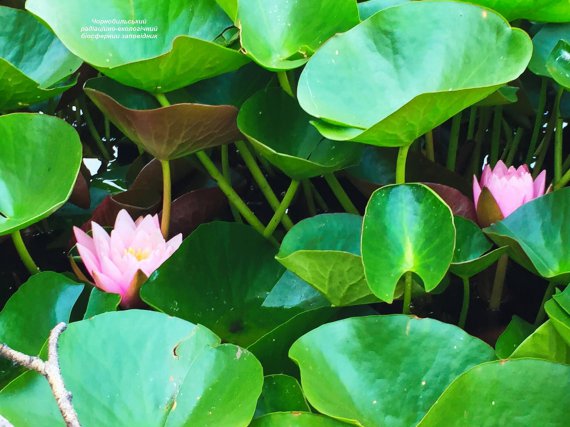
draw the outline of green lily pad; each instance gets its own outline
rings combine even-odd
[[[470,336],[458,327],[430,319],[420,319],[402,315],[351,318],[325,325],[303,336],[291,347],[290,356],[300,366],[302,387],[310,404],[323,414],[364,426],[388,425],[394,427],[416,425],[445,389],[457,376],[473,366],[494,359],[494,351],[488,345],[476,338]]]
[[[317,414],[313,414],[305,412],[284,412],[267,414],[253,421],[250,427],[341,427],[349,425],[334,419]]]
[[[514,351],[535,329],[534,325],[515,315],[507,327],[499,337],[496,343],[495,349],[498,357],[502,359],[505,359],[511,356]]]
[[[360,253],[360,238],[362,226],[362,217],[356,215],[340,213],[318,215],[304,220],[296,224],[287,234],[283,240],[276,259],[289,270],[293,272],[319,291],[335,306],[343,306],[357,304],[361,304],[378,301],[368,286],[364,276],[364,270]]]
[[[322,0],[300,1],[278,0],[239,0],[238,5],[238,20],[241,31],[241,44],[246,53],[259,64],[268,69],[276,71],[293,69],[304,65],[312,54],[328,39],[337,33],[346,31],[359,23],[358,9],[354,0]]]
[[[238,0],[215,0],[218,4],[234,22],[237,18],[238,2]]]
[[[513,427],[542,426],[563,426],[567,424],[568,418],[567,408],[570,404],[570,396],[567,392],[570,367],[545,361],[528,359],[524,360],[490,362],[475,367],[457,378],[442,395],[417,427],[458,427],[482,425],[501,425],[506,423]]]
[[[511,257],[531,271],[545,278],[563,283],[570,281],[570,258],[568,250],[570,246],[570,223],[568,219],[570,215],[570,188],[564,188],[526,203],[506,218],[492,225],[483,231],[499,246],[510,246]]]
[[[278,374],[264,377],[263,389],[257,405],[255,416],[256,418],[274,412],[303,411],[310,412],[310,409],[306,401],[299,383],[296,378],[286,375]]]
[[[440,283],[447,271],[454,255],[455,235],[453,216],[451,210],[433,190],[421,184],[388,185],[376,191],[369,200],[364,217],[362,236],[362,260],[367,281],[373,293],[382,300],[391,303],[399,280],[404,273],[413,272],[422,279],[426,291],[431,291]]]
[[[225,340],[247,347],[299,313],[315,308],[312,304],[304,305],[304,301],[298,301],[295,305],[275,304],[266,307],[264,303],[270,292],[283,277],[285,270],[274,258],[276,251],[270,243],[248,226],[236,223],[216,222],[202,225],[185,240],[180,247],[149,279],[140,292],[143,300],[153,307],[168,314],[207,326]],[[296,286],[284,282],[281,286]]]
[[[518,100],[517,91],[518,93],[519,88],[506,85],[500,88],[495,92],[488,96],[484,99],[476,104],[478,106],[482,106],[486,107],[493,106],[498,106],[512,104],[516,103]]]
[[[279,88],[269,88],[258,92],[243,104],[238,115],[238,126],[240,130],[251,142],[257,151],[271,163],[292,178],[300,180],[338,171],[358,162],[362,148],[355,144],[345,144],[328,140],[322,137],[310,123],[311,118],[299,106],[297,102]]]
[[[149,426],[218,425],[247,426],[252,418],[263,380],[261,365],[250,352],[233,345],[221,345],[218,337],[204,327],[162,314],[149,311],[131,310],[104,314],[70,325],[60,338],[59,355],[61,370],[66,386],[73,394],[73,403],[82,426]],[[46,380],[37,374],[30,372],[18,378],[0,393],[0,404],[3,416],[16,425],[62,426],[62,420]]]
[[[566,90],[570,90],[570,43],[565,40],[560,40],[555,47],[549,57],[546,65],[549,72],[552,77],[559,85],[563,86]],[[567,40],[570,40],[569,36]]]
[[[85,92],[97,106],[129,139],[160,160],[171,160],[186,156],[197,151],[229,143],[239,138],[239,132],[236,125],[237,108],[227,105],[209,105],[186,103],[162,107],[146,92],[127,87],[103,77],[89,80],[85,86]]]
[[[553,298],[560,306],[566,313],[570,314],[570,287],[567,286],[564,291],[561,292],[557,292],[554,296],[553,294]]]
[[[101,0],[96,3],[86,0],[64,0],[54,3],[48,0],[31,0],[26,3],[26,8],[47,23],[68,49],[106,75],[126,85],[152,92],[168,92],[191,84],[195,82],[235,70],[249,61],[246,56],[224,45],[224,32],[233,24],[216,2],[209,0],[194,0],[191,5],[181,0],[172,1],[167,3],[136,0],[125,2],[121,0]]]
[[[523,18],[532,21],[551,22],[563,22],[570,21],[570,11],[567,0],[474,0],[469,3],[475,3],[493,9],[501,14],[510,21]]]
[[[404,3],[411,1],[412,0],[369,0],[359,3],[358,4],[358,8],[361,21],[362,20],[368,19],[368,18],[381,10]]]
[[[82,61],[69,52],[51,31],[26,11],[0,6],[0,20],[3,26],[3,30],[0,36],[0,111],[9,111],[23,108],[31,104],[35,104],[60,94],[74,85],[76,80],[64,82],[80,67]]]
[[[551,320],[548,320],[527,337],[515,350],[510,357],[511,359],[524,358],[533,358],[542,359],[554,362],[561,363],[570,364],[570,347],[554,326]]]
[[[119,305],[121,299],[120,295],[106,292],[100,290],[94,287],[91,292],[89,298],[87,307],[84,315],[84,319],[88,319],[97,315],[108,312],[116,311]]]
[[[483,99],[510,81],[516,78],[524,71],[532,53],[532,45],[525,31],[510,27],[502,17],[492,11],[468,4],[453,2],[408,2],[379,12],[344,34],[335,36],[312,57],[301,75],[298,86],[299,101],[303,109],[319,119],[314,124],[325,137],[336,140],[351,140],[379,146],[405,146],[467,107]],[[443,47],[434,50],[433,46]]]
[[[478,225],[469,220],[456,215],[454,219],[456,231],[456,242],[453,259],[450,267],[450,271],[460,277],[471,277],[483,271],[492,265],[507,251],[507,247],[502,247],[490,252],[492,244],[485,236]]]
[[[566,342],[567,345],[570,346],[570,314],[563,309],[554,299],[551,299],[545,303],[545,310],[549,317],[552,324],[560,335]]]
[[[31,355],[38,355],[50,332],[59,322],[68,322],[72,309],[83,289],[83,285],[77,283],[60,274],[51,272],[42,272],[32,276],[16,292],[6,303],[0,315],[0,343],[5,344],[18,351]],[[13,365],[5,359],[0,359],[0,389],[21,373],[22,369]]]
[[[535,35],[532,40],[534,49],[531,60],[528,67],[532,72],[540,76],[551,77],[551,75],[547,68],[547,62],[551,54],[559,41],[563,39],[570,40],[570,23],[557,24],[553,23],[543,25]]]
[[[82,146],[77,133],[72,126],[58,118],[40,114],[14,113],[0,117],[0,209],[0,235],[5,235],[24,228],[48,216],[62,206],[72,193],[82,158]]]

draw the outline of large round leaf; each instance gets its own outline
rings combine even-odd
[[[0,6],[0,21],[3,27],[0,37],[0,111],[15,110],[44,100],[59,94],[76,83],[61,83],[81,66],[81,60],[70,53],[56,37],[52,32],[27,12],[17,9]]]
[[[229,143],[239,138],[239,132],[236,125],[237,108],[229,105],[209,105],[186,103],[162,107],[148,93],[121,85],[108,78],[98,78],[87,81],[85,91],[91,99],[116,126],[130,139],[158,159],[169,160],[179,158],[200,150]]]
[[[570,376],[570,366],[530,359],[513,361],[502,361],[487,363],[475,367],[456,379],[443,394],[421,422],[418,427],[437,427],[492,426],[507,425],[511,427],[543,426],[554,427],[565,427],[568,423],[568,409],[570,402],[568,387]]]
[[[360,252],[360,238],[362,226],[362,218],[356,215],[348,214],[323,214],[306,219],[296,224],[287,234],[283,240],[277,258],[280,263],[320,291],[334,306],[343,306],[378,301],[366,283]]]
[[[456,229],[456,242],[453,259],[450,268],[451,272],[461,277],[471,277],[486,269],[496,262],[506,251],[508,247],[502,247],[490,252],[488,252],[492,245],[478,226],[474,222],[459,216],[455,216],[454,220]]]
[[[82,147],[77,133],[72,126],[57,118],[38,114],[16,113],[0,116],[0,236],[26,227],[48,216],[64,204],[72,192],[82,159]]]
[[[510,21],[522,18],[527,20],[549,22],[563,22],[570,21],[570,8],[567,0],[473,0],[468,2],[488,7],[497,11]]]
[[[455,231],[452,211],[432,189],[420,184],[387,185],[376,191],[369,200],[364,218],[362,236],[362,257],[366,278],[373,293],[382,300],[391,303],[399,280],[404,273],[413,272],[423,280],[426,291],[431,291],[438,285],[445,275],[452,260],[455,242]]]
[[[233,25],[220,7],[213,0],[195,0],[190,3],[182,0],[163,2],[148,0],[99,0],[95,3],[89,0],[62,0],[55,3],[49,0],[28,0],[26,8],[47,23],[69,50],[108,76],[124,84],[153,92],[167,92],[190,84],[197,81],[235,70],[247,62],[248,58],[233,49],[224,46],[224,32]]]
[[[322,326],[300,338],[291,348],[290,357],[300,365],[303,390],[310,403],[320,412],[344,420],[352,420],[365,427],[374,426],[406,427],[416,425],[448,385],[459,375],[473,366],[494,359],[494,352],[489,346],[454,326],[430,319],[419,319],[401,315],[390,315],[347,319]]]
[[[512,29],[503,18],[491,11],[472,5],[454,2],[409,2],[380,11],[348,32],[334,37],[313,56],[302,73],[298,87],[299,103],[308,113],[321,119],[314,124],[325,137],[337,140],[351,140],[382,146],[404,146],[467,107],[483,99],[523,72],[531,56],[532,45],[527,34],[519,29]]]
[[[201,226],[188,237],[176,252],[150,278],[142,288],[141,295],[144,301],[163,312],[207,326],[227,341],[246,346],[250,345],[297,314],[315,307],[303,299],[291,305],[264,304],[270,293],[283,276],[285,270],[274,258],[276,250],[269,242],[248,226],[235,223],[215,222]],[[291,278],[286,278],[282,284],[295,294]]]
[[[310,123],[311,117],[302,110],[294,99],[278,88],[268,88],[257,93],[244,103],[238,115],[238,126],[241,131],[264,157],[290,177],[299,180],[333,172],[357,163],[361,152],[359,147],[328,140],[322,137]]]
[[[247,54],[264,67],[273,70],[285,70],[299,67],[306,63],[310,56],[330,37],[337,33],[346,31],[359,23],[359,16],[355,0],[322,0],[300,1],[278,0],[239,0],[238,5],[238,20],[241,31],[241,43]]]
[[[496,223],[485,229],[488,236],[500,246],[510,245],[513,258],[527,268],[545,278],[563,283],[570,281],[570,221],[570,188],[564,188],[534,200],[522,206],[502,221]]]
[[[82,426],[155,426],[216,425],[247,426],[253,415],[263,381],[261,365],[250,352],[233,345],[219,345],[220,339],[207,329],[176,318],[148,311],[132,311],[108,313],[70,325],[61,337],[59,349],[61,371],[67,388],[73,393],[73,403]],[[27,373],[16,380],[0,393],[0,404],[3,416],[16,425],[59,426],[63,424],[54,399],[44,378],[35,373]]]
[[[570,23],[564,23],[560,24],[544,24],[532,39],[534,49],[531,60],[529,64],[529,69],[535,74],[543,76],[550,77],[551,75],[547,68],[547,61],[559,41],[563,39],[570,40]]]
[[[6,303],[0,314],[0,342],[26,354],[34,355],[38,354],[48,337],[50,330],[60,322],[68,322],[72,309],[83,289],[83,285],[77,283],[60,274],[49,272],[41,272],[33,276],[19,288],[16,292]],[[17,368],[5,359],[0,359],[0,389],[16,376],[22,370]]]

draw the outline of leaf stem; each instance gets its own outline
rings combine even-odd
[[[472,140],[474,136],[476,120],[477,116],[477,107],[471,107],[469,117],[467,133],[467,140]]]
[[[283,199],[277,208],[274,214],[266,228],[263,234],[267,238],[271,236],[284,216],[287,209],[292,202],[299,186],[300,181],[296,180],[292,180],[285,194]]]
[[[411,144],[400,147],[398,153],[396,167],[396,184],[401,184],[405,183],[406,179],[406,167],[407,157]]]
[[[562,176],[563,160],[563,120],[560,116],[560,104],[564,89],[562,86],[560,86],[557,94],[556,101],[556,111],[552,112],[556,115],[556,125],[554,147],[554,179],[553,183],[555,184],[560,181]]]
[[[231,173],[229,161],[229,147],[227,144],[221,146],[221,153],[222,173],[225,179],[231,184]],[[239,223],[243,223],[242,219],[239,213],[234,205],[230,203],[230,209],[235,221]]]
[[[426,156],[430,161],[435,162],[435,154],[434,145],[433,130],[429,130],[425,135],[426,151]]]
[[[453,117],[452,121],[450,137],[449,142],[447,160],[446,165],[449,170],[455,171],[456,165],[459,137],[461,123],[462,117],[462,111]]]
[[[293,98],[295,98],[295,96],[288,77],[287,72],[288,71],[279,71],[278,73],[277,71],[277,76],[279,83],[281,87],[287,94]]]
[[[274,212],[280,207],[280,203],[278,199],[251,152],[244,141],[236,141],[235,144],[245,164],[259,188]],[[292,228],[293,223],[287,214],[283,214],[281,220],[284,227],[288,230]]]
[[[536,116],[532,134],[525,162],[527,164],[531,163],[535,153],[538,140],[542,127],[544,118],[544,113],[546,105],[546,97],[547,93],[548,79],[542,77]]]
[[[210,175],[217,183],[220,189],[226,196],[230,202],[237,208],[240,213],[251,226],[262,235],[264,234],[265,227],[232,187],[231,185],[223,176],[212,161],[204,151],[199,151],[195,155]]]
[[[403,314],[411,314],[411,310],[412,288],[412,273],[410,272],[406,272],[405,275],[404,300],[403,298]]]
[[[554,293],[556,285],[554,281],[550,281],[545,292],[535,319],[534,326],[537,327],[543,323],[546,316],[545,307],[546,303]]]
[[[507,166],[511,166],[513,164],[514,158],[515,156],[521,141],[524,134],[524,129],[521,127],[517,128],[517,129],[507,156],[505,162]]]
[[[470,300],[470,286],[469,277],[462,277],[463,287],[463,297],[462,306],[459,319],[458,326],[465,330],[466,319],[468,314]]]
[[[360,213],[351,200],[334,174],[333,172],[329,174],[325,174],[324,177],[327,183],[333,192],[335,196],[340,203],[344,210],[349,213],[360,215]]]
[[[493,168],[499,159],[500,145],[500,141],[502,122],[502,118],[503,112],[502,106],[497,106],[494,110],[493,123],[491,144],[490,161],[491,168],[492,166]]]
[[[84,96],[78,97],[78,103],[83,113],[87,127],[99,150],[104,159],[108,162],[112,160],[112,157],[103,142],[100,135],[95,126],[86,102]]]
[[[302,181],[302,185],[304,194],[306,200],[308,211],[311,216],[315,216],[317,214],[314,197],[310,182],[308,179]]]
[[[552,112],[548,122],[547,128],[544,136],[537,151],[540,152],[533,169],[533,178],[535,178],[540,172],[548,151],[552,137],[554,133],[555,128],[557,124],[559,114],[561,98],[563,93],[563,88],[560,88],[557,93],[554,104]],[[556,161],[555,166],[556,168]]]
[[[164,93],[153,93],[154,96],[162,107],[167,107],[171,105]]]
[[[483,108],[481,111],[477,131],[475,137],[475,144],[472,155],[471,164],[471,175],[477,175],[481,168],[481,155],[482,147],[487,129],[490,119],[490,113],[488,109]]]
[[[499,259],[497,265],[496,271],[494,279],[492,291],[490,299],[489,308],[492,311],[499,311],[501,303],[508,264],[508,255],[502,255]]]
[[[11,235],[14,245],[17,251],[20,258],[27,269],[32,275],[41,271],[34,261],[26,247],[19,230],[15,230]]]
[[[161,224],[161,230],[163,235],[165,239],[168,239],[169,228],[171,215],[171,204],[172,194],[171,171],[170,164],[168,160],[160,160],[161,165],[162,169],[163,187],[163,202]]]

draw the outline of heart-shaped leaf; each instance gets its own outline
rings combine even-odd
[[[545,310],[549,317],[552,324],[560,335],[566,342],[569,347],[570,345],[570,314],[563,308],[553,298],[545,303]]]
[[[570,43],[565,40],[560,40],[555,47],[549,57],[546,64],[548,70],[553,79],[567,90],[570,90]],[[570,40],[569,36],[567,40]]]
[[[558,42],[563,39],[570,40],[570,23],[564,23],[560,24],[544,24],[534,36],[532,40],[533,44],[533,52],[531,60],[528,67],[532,72],[540,76],[551,77],[551,75],[547,68],[547,62]]]
[[[274,258],[276,251],[270,243],[248,226],[235,223],[214,222],[201,226],[188,237],[174,254],[154,273],[143,287],[141,293],[143,300],[155,308],[172,315],[207,326],[227,341],[248,346],[296,315],[315,307],[310,305],[306,308],[304,299],[293,305],[265,306],[264,302],[272,290],[284,275],[285,270]],[[291,280],[286,277],[282,285],[294,290]]]
[[[357,422],[363,426],[389,425],[395,427],[416,425],[445,389],[456,377],[471,367],[494,358],[494,351],[482,341],[470,336],[457,327],[430,319],[419,319],[401,315],[352,318],[324,325],[300,338],[291,348],[289,356],[299,364],[303,389],[308,400],[319,412],[343,420]]]
[[[91,79],[86,83],[85,90],[89,97],[118,128],[131,140],[158,159],[170,160],[182,157],[201,150],[229,143],[240,137],[236,124],[237,109],[233,106],[225,105],[214,106],[210,105],[183,103],[161,108],[153,97],[143,91],[121,85],[108,78]]]
[[[523,18],[531,21],[554,22],[566,22],[570,20],[570,10],[566,0],[474,0],[469,3],[478,4],[495,10],[500,13],[510,21]]]
[[[496,343],[495,349],[498,357],[502,359],[505,359],[511,356],[514,351],[535,329],[534,325],[515,315],[507,327],[499,337]]]
[[[299,383],[296,378],[286,375],[278,374],[264,377],[263,389],[257,405],[255,416],[256,418],[274,412],[301,411],[311,412]]]
[[[207,78],[235,70],[250,60],[236,50],[224,46],[224,34],[232,23],[222,9],[213,0],[194,0],[190,5],[185,1],[177,0],[166,3],[143,0],[133,0],[126,3],[121,0],[100,0],[96,3],[86,0],[62,0],[55,3],[48,0],[31,0],[26,3],[26,8],[47,23],[68,49],[106,75],[126,85],[152,92],[168,92]]]
[[[352,140],[380,146],[404,146],[467,107],[483,99],[510,81],[516,78],[524,71],[532,53],[532,45],[527,34],[518,28],[511,28],[503,18],[492,11],[468,4],[453,2],[408,2],[379,12],[346,33],[334,37],[313,56],[305,68],[299,80],[298,91],[299,102],[305,111],[320,119],[314,124],[325,137],[336,140]],[[434,51],[433,46],[445,47]]]
[[[247,426],[252,418],[263,380],[261,365],[250,352],[233,345],[220,345],[220,339],[207,329],[170,316],[149,311],[131,310],[104,314],[70,325],[60,338],[59,357],[62,374],[67,388],[73,393],[73,405],[83,426],[153,426],[216,425]],[[15,425],[61,426],[63,422],[45,378],[31,372],[18,378],[0,393],[0,404],[2,415]]]
[[[527,337],[515,350],[510,356],[511,359],[520,358],[533,358],[542,359],[554,362],[561,363],[570,364],[570,346],[558,332],[554,326],[552,321],[548,320]]]
[[[514,427],[539,426],[564,426],[568,420],[567,408],[570,404],[570,396],[567,392],[570,367],[545,361],[528,359],[524,360],[490,362],[475,367],[462,375],[451,384],[420,423],[418,427],[457,427],[483,425],[499,425],[505,422]]]
[[[45,115],[21,113],[0,116],[0,235],[8,234],[26,227],[48,216],[64,204],[71,194],[78,174],[82,158],[82,147],[77,133],[72,126],[60,119]]]
[[[238,5],[238,20],[241,31],[241,44],[248,55],[265,68],[276,71],[296,68],[305,64],[313,53],[329,38],[337,33],[346,31],[360,22],[355,0],[322,0],[300,1],[278,0],[239,0]]]
[[[357,163],[361,153],[361,147],[355,144],[344,144],[323,138],[310,123],[310,116],[303,111],[295,100],[278,88],[269,88],[258,92],[242,105],[238,117],[238,126],[240,130],[251,142],[258,152],[287,175],[292,178],[300,180],[334,172]]]
[[[57,95],[73,86],[75,82],[63,82],[81,66],[81,60],[70,53],[51,31],[26,11],[0,6],[0,21],[3,27],[0,40],[0,112],[18,109],[40,102]]]
[[[306,219],[296,224],[287,234],[284,238],[276,258],[284,266],[321,292],[335,306],[344,306],[378,301],[368,286],[364,276],[364,270],[360,253],[360,238],[362,226],[362,217],[350,214],[323,214]]]
[[[94,287],[91,292],[89,298],[87,307],[84,315],[84,319],[88,319],[97,315],[108,312],[116,311],[119,305],[121,299],[120,295],[101,291],[98,288]]]
[[[317,414],[296,411],[294,412],[283,412],[267,414],[253,421],[250,427],[344,427],[350,425],[334,419]]]
[[[37,355],[47,339],[50,331],[57,323],[69,321],[69,317],[72,309],[83,289],[83,285],[77,283],[60,274],[49,272],[41,272],[33,276],[17,290],[15,294],[7,301],[0,315],[0,342],[26,354]],[[0,389],[22,371],[4,359],[0,359]]]
[[[413,272],[423,280],[426,291],[431,291],[439,284],[445,275],[452,260],[455,242],[455,231],[452,211],[434,191],[420,184],[387,185],[376,191],[369,200],[364,218],[362,236],[362,260],[367,281],[373,293],[382,300],[391,303],[399,280],[404,273]]]
[[[545,278],[564,283],[570,280],[570,223],[568,219],[570,215],[570,188],[564,188],[526,203],[502,221],[496,223],[485,229],[485,233],[500,246],[510,246],[512,258],[531,271]]]
[[[502,247],[490,252],[492,244],[477,225],[469,220],[456,215],[454,219],[456,231],[456,242],[453,259],[450,268],[451,272],[461,277],[471,277],[481,272],[489,267],[493,264],[507,251],[507,247]]]
[[[361,21],[367,19],[371,16],[381,10],[407,2],[412,0],[370,0],[358,3],[358,8]]]

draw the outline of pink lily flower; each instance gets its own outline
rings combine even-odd
[[[129,308],[140,304],[139,289],[151,274],[175,252],[182,243],[182,234],[178,234],[167,242],[162,235],[157,214],[153,216],[140,217],[134,222],[127,211],[123,209],[118,213],[115,223],[114,228],[109,235],[99,224],[92,222],[92,237],[75,226],[74,230],[78,250],[85,267],[93,279],[97,287],[106,292],[119,294],[121,298],[121,306]]]
[[[526,163],[518,167],[508,167],[500,160],[493,169],[487,164],[484,169],[479,183],[475,175],[473,179],[473,191],[474,201],[481,226],[487,226],[494,222],[504,219],[525,203],[545,194],[546,171],[542,171],[534,181]]]

